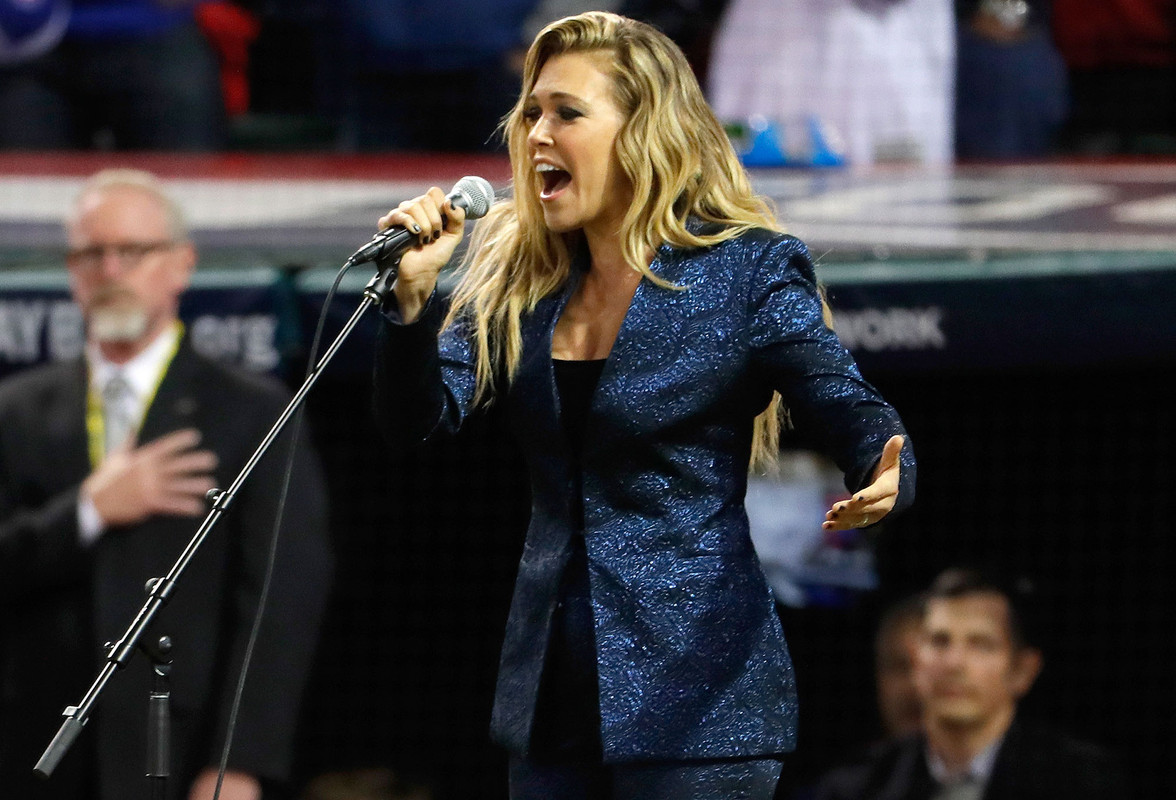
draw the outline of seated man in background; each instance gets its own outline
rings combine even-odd
[[[917,733],[922,727],[922,705],[914,681],[914,664],[922,632],[922,601],[918,595],[895,603],[886,610],[879,623],[874,644],[876,694],[883,737],[889,741]]]
[[[1074,740],[1058,732],[1017,719],[1017,705],[1032,686],[1042,666],[1042,653],[1031,641],[1018,593],[971,571],[948,570],[935,579],[923,603],[922,631],[915,663],[914,682],[923,705],[922,732],[879,746],[864,762],[835,771],[820,785],[816,796],[822,800],[1048,800],[1055,798],[1113,800],[1127,797],[1124,778],[1114,759],[1098,748]]]
[[[835,768],[821,776],[820,787],[825,796],[842,797],[837,789],[843,785],[856,786],[860,780],[861,765],[871,759],[876,750],[890,743],[918,733],[922,725],[922,705],[914,681],[914,666],[922,633],[922,596],[917,594],[899,600],[885,607],[878,621],[873,642],[875,694],[880,726],[877,736],[865,744],[847,741]],[[800,787],[793,795],[793,800],[810,800],[816,787],[809,783]]]

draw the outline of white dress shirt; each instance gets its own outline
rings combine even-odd
[[[133,430],[137,431],[149,404],[177,345],[180,334],[179,325],[171,325],[166,328],[142,351],[124,364],[116,364],[104,358],[99,348],[93,344],[87,345],[86,354],[90,379],[89,391],[101,398],[109,381],[120,374],[131,389],[126,400]],[[79,495],[78,511],[79,537],[84,546],[93,545],[105,530],[106,525],[89,496],[83,493]]]
[[[978,800],[982,797],[992,771],[997,754],[1003,741],[1002,737],[974,756],[964,770],[951,772],[944,761],[928,747],[925,752],[929,771],[938,787],[931,800]]]

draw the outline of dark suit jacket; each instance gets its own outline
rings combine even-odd
[[[994,763],[982,800],[1125,800],[1128,796],[1124,774],[1117,760],[1100,748],[1073,739],[1055,730],[1032,724],[1017,722],[1007,732]],[[918,736],[878,746],[859,762],[835,769],[821,781],[814,800],[929,800],[936,787],[927,767],[924,739]]]
[[[108,530],[91,549],[79,546],[76,510],[79,485],[90,472],[85,425],[86,369],[81,360],[44,366],[15,376],[0,385],[0,786],[14,797],[72,797],[70,783],[94,784],[85,769],[87,750],[96,754],[101,800],[122,800],[145,795],[146,701],[151,681],[149,660],[139,654],[107,684],[92,721],[48,784],[35,780],[31,769],[60,724],[62,708],[78,701],[96,676],[105,654],[102,645],[121,636],[145,600],[145,580],[166,574],[196,530],[200,519],[159,516],[137,526]],[[176,594],[157,619],[152,633],[174,639],[172,679],[173,796],[184,796],[195,771],[219,762],[219,747],[263,579],[289,436],[285,434],[262,461],[179,579]],[[266,778],[282,779],[288,772],[298,706],[314,650],[330,572],[324,483],[317,462],[303,441],[298,449],[272,589],[242,703],[230,766]],[[187,426],[202,431],[202,445],[219,455],[216,479],[222,489],[230,484],[284,407],[287,394],[269,380],[243,374],[200,357],[184,341],[171,365],[143,422],[140,443]]]
[[[661,247],[651,269],[681,290],[640,283],[597,385],[586,423],[582,458],[584,529],[596,639],[604,757],[610,761],[752,756],[786,752],[795,745],[796,701],[792,670],[775,606],[752,546],[744,504],[753,419],[780,390],[798,426],[846,472],[849,487],[865,485],[888,436],[905,432],[896,413],[861,376],[849,354],[824,323],[807,248],[794,237],[754,231],[710,249],[686,251]],[[530,473],[532,512],[502,652],[492,725],[495,738],[516,752],[527,751],[555,603],[574,531],[571,449],[559,419],[551,356],[552,331],[582,272],[574,266],[572,280],[522,318],[522,359],[505,400]],[[392,439],[411,443],[457,428],[472,404],[474,350],[463,324],[451,327],[437,340],[441,312],[433,302],[416,325],[384,324],[376,371],[377,415]],[[914,498],[914,459],[905,448],[899,508]]]

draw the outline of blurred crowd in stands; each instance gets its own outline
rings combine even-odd
[[[596,7],[651,21],[684,47],[719,116],[736,128],[763,119],[783,149],[795,149],[797,137],[850,163],[1034,158],[1052,156],[1176,154],[1176,0],[598,0],[453,0],[443,3],[396,0],[0,0],[0,149],[153,150],[485,151],[500,148],[495,124],[513,101],[523,46],[548,21]]]

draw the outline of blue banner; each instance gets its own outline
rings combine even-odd
[[[944,369],[1016,369],[1045,365],[1073,367],[1152,362],[1176,357],[1176,254],[1145,253],[1023,258],[972,265],[948,262],[824,264],[817,268],[833,307],[836,330],[866,371],[920,371]],[[293,355],[305,355],[335,271],[328,269],[284,270],[262,268],[199,270],[180,310],[197,350],[254,371],[280,373]],[[0,271],[0,377],[33,364],[76,357],[84,345],[82,316],[70,299],[64,271]],[[372,309],[331,364],[331,374],[356,376],[370,371],[377,315]],[[358,306],[371,270],[359,269],[344,279],[329,310],[320,350],[327,346]]]

